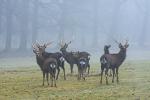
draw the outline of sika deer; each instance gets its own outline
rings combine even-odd
[[[111,68],[113,72],[112,84],[113,82],[114,84],[114,79],[115,73],[116,71],[117,80],[117,84],[119,82],[118,71],[120,66],[124,61],[126,57],[126,53],[127,49],[129,46],[128,41],[126,41],[125,45],[121,45],[123,44],[117,42],[119,46],[120,49],[119,53],[113,54],[104,54],[104,55],[101,59],[101,78],[100,83],[102,83],[103,72],[105,68],[106,82],[107,85],[108,83],[108,72],[109,68]]]

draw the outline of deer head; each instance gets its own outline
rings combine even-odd
[[[66,51],[66,49],[67,49],[69,44],[71,44],[71,41],[68,43],[63,44],[65,45],[61,44],[60,43],[61,49],[60,47],[60,51]]]
[[[37,55],[35,56],[39,56],[39,50],[37,46],[37,44],[32,44],[33,52]]]
[[[119,50],[125,51],[127,51],[125,50],[129,47],[128,40],[126,40],[126,42],[123,46],[123,44],[116,41],[115,42],[119,45],[117,46],[121,49]]]
[[[110,45],[105,45],[104,49],[107,50],[112,46]]]
[[[45,49],[51,44],[53,43],[51,42],[47,43],[43,44],[45,45],[41,45],[38,43],[36,43],[32,45],[33,49],[33,52],[37,55],[39,56],[42,55],[43,52],[45,52]]]

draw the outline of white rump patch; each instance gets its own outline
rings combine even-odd
[[[60,60],[61,62],[65,61],[64,57],[61,57]]]
[[[104,57],[101,61],[102,64],[106,64],[107,62],[107,61]]]
[[[81,66],[82,65],[83,65],[87,64],[83,61],[80,61]]]
[[[56,65],[54,64],[50,64],[51,69],[52,68],[56,68]]]

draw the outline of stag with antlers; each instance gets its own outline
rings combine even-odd
[[[88,73],[89,75],[90,65],[89,63],[90,57],[89,58],[90,54],[86,52],[78,52],[80,51],[76,52],[69,52],[65,49],[67,49],[69,44],[71,44],[71,40],[69,43],[64,43],[66,44],[60,43],[61,48],[60,49],[60,50],[62,53],[64,57],[67,62],[68,63],[69,63],[71,70],[71,75],[73,72],[73,68],[74,64],[78,64],[79,58],[83,57],[87,59],[88,63]]]
[[[101,59],[101,78],[100,83],[102,83],[102,79],[104,70],[105,68],[106,83],[107,85],[108,83],[108,70],[111,69],[112,69],[113,73],[112,83],[114,83],[114,77],[116,72],[117,82],[118,83],[119,82],[119,78],[118,73],[119,67],[124,61],[126,57],[126,53],[127,49],[129,46],[128,41],[126,41],[125,45],[120,44],[122,43],[117,42],[118,45],[120,49],[119,53],[113,54],[104,54]]]
[[[36,56],[37,64],[38,64],[40,68],[43,73],[43,85],[44,87],[45,76],[46,74],[47,83],[49,86],[49,72],[50,74],[52,82],[51,80],[51,86],[53,86],[53,82],[55,87],[56,87],[56,77],[55,79],[56,73],[56,69],[58,68],[57,61],[56,59],[51,57],[52,58],[44,58],[41,52],[39,52],[39,50],[34,44],[33,47],[33,52],[34,52]]]
[[[43,45],[39,45],[38,43],[35,44],[38,49],[38,53],[39,51],[41,55],[42,53],[42,55],[45,59],[53,57],[54,58],[57,60],[57,64],[58,64],[57,70],[58,70],[56,79],[58,79],[58,78],[60,71],[60,66],[63,70],[64,74],[64,80],[66,80],[65,70],[64,65],[64,59],[62,53],[58,52],[54,53],[49,53],[44,50],[51,44],[53,43],[51,42]]]

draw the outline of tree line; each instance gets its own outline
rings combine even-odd
[[[118,0],[110,3],[113,3],[111,4],[107,4],[108,3],[104,0],[98,1],[100,0],[92,0],[94,1],[89,0],[85,1],[76,0],[0,0],[0,36],[4,38],[2,42],[4,50],[8,51],[14,48],[14,44],[18,50],[27,50],[29,41],[30,41],[30,44],[38,40],[39,35],[41,35],[43,31],[49,34],[57,34],[55,38],[59,41],[65,39],[66,32],[67,33],[71,33],[72,38],[74,38],[81,41],[81,45],[85,45],[86,39],[87,34],[90,33],[92,34],[92,38],[90,38],[92,42],[91,45],[94,46],[98,46],[100,39],[99,35],[100,36],[106,35],[104,40],[109,41],[112,37],[117,38],[114,36],[118,36],[117,30],[118,30],[119,21],[121,12],[121,8],[124,4],[129,2],[130,4],[129,0]],[[149,17],[149,1],[147,0],[142,0],[145,2],[142,4],[137,0],[133,1],[138,10],[143,16],[141,31],[138,36],[139,40],[139,45],[144,45],[145,41],[146,40],[140,39],[147,36],[148,32],[148,28],[149,22],[148,23]],[[104,22],[100,16],[102,16],[106,13],[100,9],[104,9],[104,8],[108,10],[109,13],[107,16],[109,18],[104,18]],[[12,41],[17,41],[17,43],[16,43]],[[105,23],[110,23],[106,25],[105,24]],[[75,34],[78,33],[77,37]],[[103,3],[106,3],[104,6]],[[110,9],[111,11],[110,13],[109,11]]]

